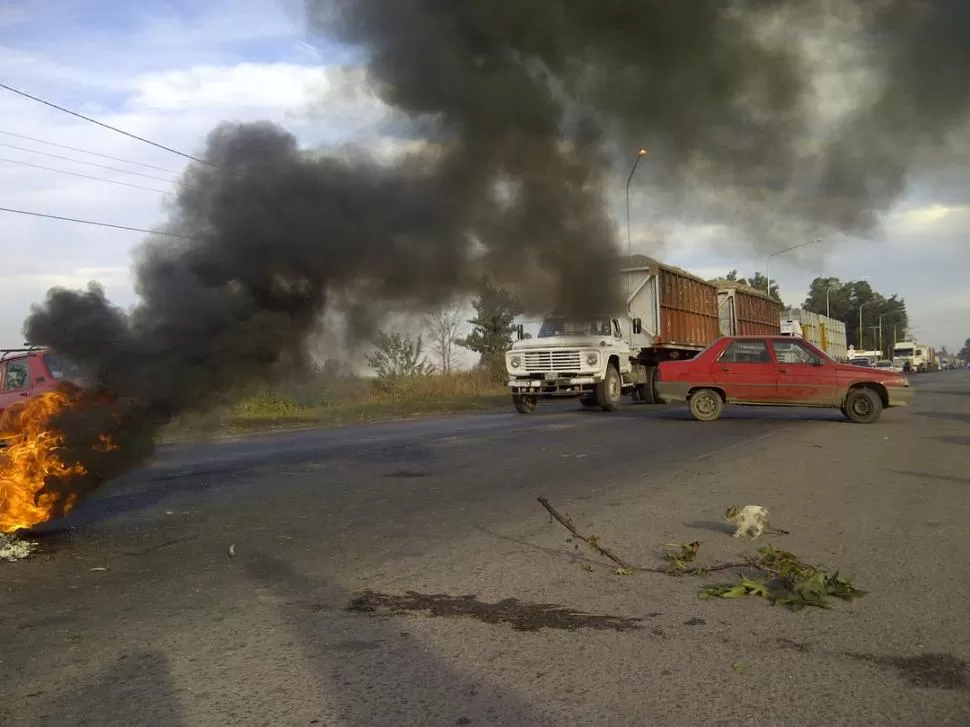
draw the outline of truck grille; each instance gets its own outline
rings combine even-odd
[[[530,371],[546,372],[559,371],[578,371],[580,367],[580,351],[567,351],[550,351],[528,352],[524,354],[525,370]]]

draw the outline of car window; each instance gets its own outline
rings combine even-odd
[[[24,360],[7,361],[4,380],[4,391],[14,391],[26,388],[29,384],[28,362]]]
[[[80,378],[82,374],[81,370],[75,363],[64,357],[49,351],[44,353],[44,358],[48,369],[52,377],[56,380]]]
[[[779,363],[790,364],[805,364],[809,365],[822,363],[821,358],[814,352],[801,342],[796,340],[785,341],[773,340],[772,343],[776,358]]]
[[[771,358],[766,343],[762,340],[735,340],[724,350],[718,360],[725,363],[771,363]]]

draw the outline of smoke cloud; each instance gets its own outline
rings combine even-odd
[[[607,192],[619,160],[623,177],[641,143],[651,150],[643,172],[652,196],[669,213],[729,224],[758,244],[785,230],[870,234],[904,189],[913,166],[928,170],[967,146],[970,4],[956,0],[860,0],[818,4],[763,0],[596,0],[309,0],[306,7],[310,28],[365,51],[368,80],[379,98],[405,116],[428,144],[389,165],[358,155],[346,158],[302,151],[293,136],[273,124],[222,124],[208,135],[202,163],[188,167],[164,231],[140,248],[134,269],[141,302],[130,314],[112,307],[96,284],[86,291],[52,290],[25,322],[25,338],[73,357],[112,390],[139,403],[127,417],[146,438],[177,413],[208,409],[306,359],[305,343],[328,310],[344,309],[358,334],[370,332],[382,305],[421,311],[472,289],[482,274],[515,288],[530,313],[555,308],[578,314],[612,310],[621,300],[610,279],[619,261]],[[839,114],[826,108],[818,86],[825,60],[845,61],[828,72],[857,85]]]

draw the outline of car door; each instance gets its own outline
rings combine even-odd
[[[734,339],[722,352],[714,364],[713,370],[714,380],[724,391],[728,402],[745,403],[773,403],[777,397],[777,372],[766,339]]]
[[[837,376],[833,363],[808,346],[805,342],[794,338],[785,340],[773,339],[772,345],[777,363],[778,398],[780,403],[787,403],[797,405],[830,405],[836,402]]]
[[[25,400],[31,396],[32,382],[30,377],[29,362],[25,356],[21,358],[9,359],[3,362],[2,375],[2,381],[0,381],[0,410],[8,408],[14,404]]]

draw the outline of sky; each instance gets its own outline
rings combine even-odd
[[[399,151],[403,143],[381,131],[388,109],[368,91],[355,53],[306,34],[298,0],[216,0],[204,3],[152,0],[127,5],[93,0],[6,0],[0,8],[0,82],[185,153],[198,154],[208,131],[220,121],[272,120],[288,128],[308,147],[357,142],[386,155]],[[162,221],[174,182],[187,160],[0,89],[0,206],[148,229]],[[878,240],[832,239],[772,258],[770,272],[787,304],[800,305],[812,278],[821,275],[850,280],[866,278],[879,293],[904,296],[917,339],[925,343],[957,350],[970,335],[970,289],[967,278],[964,232],[970,225],[970,207],[954,203],[944,190],[907,198],[884,221],[885,236]],[[50,286],[83,287],[91,280],[99,280],[112,300],[123,307],[137,302],[130,271],[131,251],[145,236],[139,233],[0,212],[0,232],[8,253],[0,275],[0,345],[13,347],[22,344],[20,329],[32,303],[41,302]],[[634,179],[631,189],[631,234],[634,252],[645,252],[708,279],[737,268],[743,276],[767,268],[763,254],[716,226],[691,226],[660,218]],[[627,247],[623,194],[629,167],[617,170],[611,192],[621,247]],[[65,145],[117,158],[111,159],[67,149]]]

